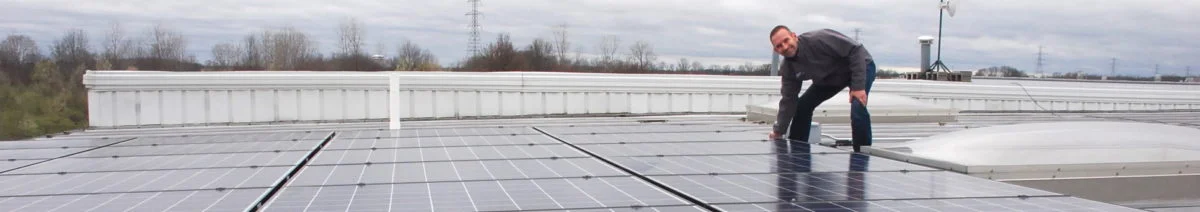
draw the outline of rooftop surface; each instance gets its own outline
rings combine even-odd
[[[460,120],[405,122],[402,130],[386,130],[386,123],[308,124],[95,130],[36,140],[0,143],[0,211],[150,210],[275,211],[359,211],[364,210],[429,211],[561,210],[610,211],[798,211],[821,210],[867,211],[876,210],[1005,211],[1121,211],[1134,209],[819,145],[764,140],[768,127],[738,120],[743,116],[700,115],[686,116]],[[966,128],[1023,122],[1102,119],[1167,122],[1195,128],[1197,113],[1150,114],[962,114],[957,123],[879,124],[875,133],[883,145]],[[834,124],[824,126],[831,137],[848,137],[848,127]]]

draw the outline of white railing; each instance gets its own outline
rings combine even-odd
[[[89,123],[94,127],[107,128],[112,127],[274,123],[281,122],[338,122],[391,120],[393,124],[411,119],[603,114],[743,113],[748,104],[770,104],[779,100],[779,83],[776,77],[745,76],[650,75],[504,72],[487,73],[447,72],[303,72],[297,71],[205,72],[90,71],[83,78],[88,90]],[[1116,89],[1042,86],[990,85],[928,81],[878,80],[872,92],[884,92],[913,97],[928,102],[956,107],[962,110],[1040,110],[1031,103],[1035,100],[1048,109],[1119,111],[1123,110],[1200,109],[1200,87],[1180,89]]]

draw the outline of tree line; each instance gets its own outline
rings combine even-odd
[[[1155,77],[1151,76],[1139,76],[1123,75],[1107,76],[1099,74],[1092,74],[1081,72],[1053,72],[1040,77],[1042,78],[1065,79],[1096,80],[1100,80],[1104,79],[1111,80],[1138,81],[1155,81]],[[1013,77],[1022,78],[1031,77],[1035,77],[1022,70],[1008,66],[994,66],[976,70],[973,76]],[[1161,81],[1168,82],[1183,82],[1188,76],[1172,75],[1161,75]]]
[[[347,18],[337,26],[336,48],[326,55],[322,53],[314,37],[293,27],[271,27],[213,45],[210,49],[211,59],[200,63],[188,50],[189,39],[176,28],[160,23],[138,30],[129,30],[120,23],[114,23],[94,42],[86,31],[72,28],[44,46],[48,54],[42,53],[42,47],[32,37],[22,34],[8,34],[0,44],[0,101],[0,140],[6,140],[54,134],[87,127],[87,92],[81,82],[85,70],[227,71],[258,70],[357,71],[555,71],[578,72],[710,74],[729,75],[768,75],[769,64],[707,65],[684,58],[674,61],[661,61],[649,42],[637,41],[623,46],[622,41],[615,35],[603,36],[596,45],[595,54],[584,56],[584,45],[574,44],[568,39],[567,25],[556,26],[551,39],[535,39],[527,45],[513,44],[508,33],[502,33],[478,54],[467,57],[449,67],[442,67],[430,50],[410,41],[403,41],[389,51],[382,42],[377,42],[373,52],[369,52],[365,24],[353,18]]]
[[[571,56],[572,45],[569,40],[566,25],[560,25],[555,28],[552,39],[536,38],[523,47],[513,43],[508,33],[500,33],[494,42],[489,43],[477,54],[469,57],[449,70],[460,71],[539,71],[572,72],[629,73],[707,74],[726,75],[768,75],[770,64],[756,64],[748,62],[740,65],[710,65],[706,66],[699,61],[692,61],[685,58],[670,62],[659,60],[652,44],[645,41],[637,41],[623,47],[620,38],[614,35],[602,36],[595,46],[597,54],[584,57],[583,45],[575,45]]]

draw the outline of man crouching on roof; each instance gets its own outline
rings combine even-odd
[[[773,28],[770,33],[770,41],[775,52],[786,57],[780,66],[782,100],[780,100],[777,120],[769,137],[773,140],[778,140],[786,133],[788,139],[812,142],[818,141],[808,141],[813,113],[816,107],[849,86],[850,92],[852,137],[854,152],[859,152],[861,146],[870,146],[872,142],[870,114],[867,109],[868,95],[876,75],[876,68],[871,55],[862,44],[836,31],[828,29],[815,30],[797,34],[785,26],[780,25]],[[812,84],[803,94],[798,96],[803,80],[812,80]]]

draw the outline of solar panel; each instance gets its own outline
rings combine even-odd
[[[535,135],[521,134],[510,134],[508,135],[484,135],[462,136],[428,137],[373,138],[353,139],[337,139],[331,142],[324,148],[333,150],[342,149],[368,149],[373,147],[378,148],[404,148],[429,147],[482,146],[509,145],[546,144],[561,144],[561,143],[547,136],[539,134]]]
[[[730,133],[731,129],[722,126],[703,124],[690,124],[686,125],[678,124],[637,124],[637,125],[593,126],[556,126],[536,127],[554,135],[587,134],[634,133],[667,133],[708,132],[725,131]],[[760,127],[759,129],[766,129]]]
[[[931,198],[1004,197],[1033,196],[1060,196],[1058,194],[942,171],[923,171],[919,172],[901,172],[809,173],[745,174],[693,175],[669,176],[652,176],[652,178],[709,203],[730,203],[796,201],[881,200]]]
[[[0,173],[5,173],[10,170],[20,167],[39,162],[44,160],[22,160],[12,159],[10,160],[0,160]]]
[[[283,176],[292,167],[260,167],[256,168],[197,169],[181,170],[165,170],[126,172],[98,172],[0,176],[0,197],[7,197],[41,195],[88,194],[113,193],[153,191],[194,190],[222,190],[230,188],[266,188],[270,187]]]
[[[583,208],[571,209],[572,212],[642,212],[646,211],[665,212],[685,212],[710,211],[703,208],[695,206],[649,206],[633,205],[635,206],[611,208]],[[560,209],[549,209],[547,210],[521,210],[524,211],[563,211]]]
[[[339,133],[338,137],[342,139],[356,139],[377,138],[420,137],[468,136],[489,135],[509,135],[513,134],[526,135],[540,135],[540,133],[528,127],[508,127],[499,126],[495,127],[466,127],[444,128],[409,129],[395,130],[370,130],[348,131]]]
[[[767,134],[763,133],[747,132],[719,132],[709,131],[707,132],[673,132],[651,133],[617,133],[595,134],[576,134],[556,135],[556,137],[575,144],[612,144],[624,142],[629,143],[668,142],[709,142],[732,141],[761,141],[767,138]]]
[[[296,131],[294,132],[257,133],[253,134],[229,134],[207,135],[175,136],[147,137],[141,137],[114,145],[115,146],[150,146],[167,145],[190,144],[217,144],[230,143],[253,142],[283,141],[302,140],[312,140],[319,141],[323,140],[332,133],[329,131]]]
[[[375,163],[415,162],[450,161],[475,160],[520,159],[551,158],[582,158],[587,156],[565,145],[559,144],[546,144],[548,145],[497,146],[447,147],[413,148],[385,149],[331,150],[324,150],[310,163],[314,165],[345,164],[359,164],[368,162]]]
[[[580,178],[610,176],[630,176],[595,159],[587,158],[571,158],[569,159],[543,159],[439,162],[375,164],[367,165],[348,165],[308,166],[291,182],[291,186],[346,185],[355,185],[359,183],[375,184],[384,183],[403,183],[426,182],[493,180],[516,179],[557,178]]]
[[[145,211],[245,211],[250,204],[266,192],[266,188],[249,189],[201,190],[155,192],[117,193],[81,195],[31,196],[25,197],[0,197],[0,211]]]
[[[684,156],[644,157],[625,157],[609,158],[615,162],[644,175],[712,174],[755,173],[804,172],[840,172],[863,171],[931,171],[935,169],[882,158],[872,158],[868,156],[859,154],[779,154],[775,155]]]
[[[262,152],[287,151],[310,151],[323,141],[319,140],[297,140],[295,141],[273,141],[255,142],[221,143],[188,144],[176,145],[140,146],[111,146],[90,151],[75,155],[72,157],[97,158],[111,157],[146,156],[164,156],[173,155],[206,154],[241,153]]]
[[[325,131],[150,137],[112,141],[122,143],[90,143],[83,141],[17,146],[21,148],[0,150],[0,157],[13,157],[12,161],[0,161],[0,170],[29,165],[0,174],[0,211],[119,211],[124,210],[247,211],[263,200],[266,211],[328,210],[349,211],[483,211],[506,210],[549,211],[703,211],[710,206],[730,211],[751,210],[911,210],[915,209],[985,211],[1058,209],[1103,210],[1120,207],[870,156],[822,146],[761,140],[760,126],[739,128],[727,125],[629,124],[621,125],[537,127],[471,127],[392,130],[364,130],[340,132],[319,151],[315,151],[332,133]]]
[[[64,139],[42,140],[16,141],[4,141],[0,142],[0,150],[40,149],[60,149],[64,147],[71,148],[97,147],[106,145],[128,139],[124,138],[104,138],[102,139]]]
[[[52,174],[60,172],[103,172],[126,171],[183,169],[218,168],[230,168],[260,166],[294,166],[300,160],[308,154],[308,152],[299,151],[278,152],[272,152],[184,155],[101,158],[63,158],[49,161],[33,166],[12,171],[3,174],[7,175],[18,174]]]
[[[751,142],[689,142],[667,143],[636,143],[614,144],[595,144],[577,145],[580,147],[589,151],[605,157],[635,156],[680,155],[728,155],[751,154],[775,154],[776,150],[774,146],[776,141],[755,141]],[[831,148],[817,145],[811,147],[811,153],[848,153],[849,151]]]
[[[1141,211],[1139,210],[1072,197],[1041,197],[1037,198],[984,198],[950,199],[898,200],[864,201],[818,202],[790,202],[743,204],[716,204],[717,208],[728,211],[771,211],[794,212],[829,211],[1057,211]]]
[[[647,206],[688,206],[688,203],[633,177],[597,177],[593,178],[572,178],[550,179],[447,182],[431,183],[375,184],[338,186],[288,186],[266,206],[265,211],[335,210],[342,211],[380,210],[403,211],[487,211],[510,210],[566,210],[578,208],[616,208],[620,209]]]
[[[52,159],[92,149],[92,147],[69,147],[67,148],[59,148],[37,149],[0,149],[0,160],[17,160]]]

